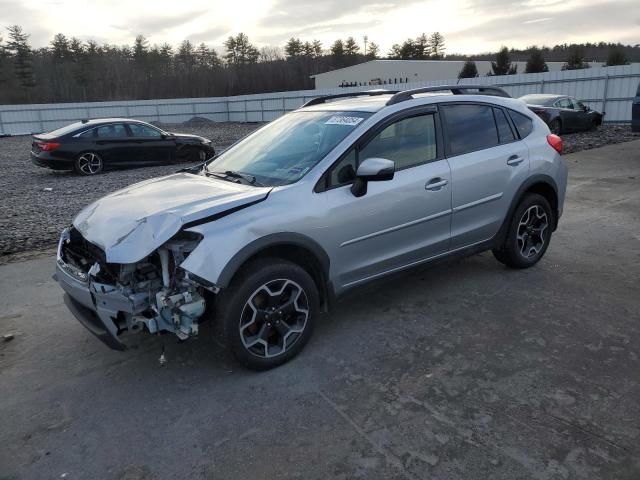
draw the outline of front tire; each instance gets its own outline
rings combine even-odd
[[[512,268],[522,269],[532,267],[543,257],[550,243],[555,217],[547,199],[539,194],[529,193],[520,202],[513,213],[502,247],[493,250],[494,257],[502,263]]]
[[[96,175],[102,172],[104,167],[103,161],[101,157],[97,154],[92,152],[85,152],[78,156],[74,164],[74,169],[78,174],[87,176]]]
[[[555,119],[549,124],[550,132],[556,135],[560,135],[563,133],[562,124],[560,120],[559,119]]]
[[[218,294],[216,301],[216,321],[221,322],[224,337],[235,358],[246,367],[255,370],[267,370],[278,366],[288,361],[300,352],[311,336],[319,310],[319,292],[315,282],[305,270],[296,264],[277,258],[270,258],[252,262],[238,274],[227,288]]]

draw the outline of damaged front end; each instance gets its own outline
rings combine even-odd
[[[197,234],[181,231],[139,262],[127,264],[108,263],[103,250],[85,239],[74,226],[63,231],[58,248],[56,278],[65,291],[65,303],[81,323],[111,348],[122,350],[126,348],[121,339],[125,332],[134,332],[146,330],[150,333],[171,332],[183,340],[198,333],[199,322],[206,309],[205,291],[217,292],[216,287],[201,280],[195,281],[180,265],[195,248],[202,238]]]

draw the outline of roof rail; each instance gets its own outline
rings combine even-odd
[[[357,92],[336,94],[332,95],[318,97],[311,100],[305,103],[301,108],[324,103],[329,100],[341,98],[345,98],[361,96],[374,96],[388,94],[398,94],[397,90],[374,89],[374,90],[363,91]]]
[[[418,88],[399,92],[392,96],[386,104],[388,106],[396,104],[413,98],[413,95],[424,93],[446,91],[450,91],[454,95],[474,94],[479,95],[487,95],[511,98],[509,94],[501,88],[492,86],[472,85],[443,85],[439,86],[435,86]]]

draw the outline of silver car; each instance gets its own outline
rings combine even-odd
[[[398,92],[374,91],[319,98],[259,129],[217,157],[201,165],[165,177],[148,180],[113,193],[86,207],[62,234],[58,249],[56,276],[65,293],[65,302],[78,320],[112,349],[125,349],[135,331],[172,332],[182,340],[195,335],[204,320],[218,322],[235,357],[250,369],[268,369],[289,360],[305,346],[321,311],[326,311],[334,298],[351,288],[392,273],[439,259],[491,250],[499,261],[514,269],[534,266],[543,257],[562,212],[568,172],[560,156],[562,143],[528,107],[496,87],[445,86]]]

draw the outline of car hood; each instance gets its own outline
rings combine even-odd
[[[210,142],[210,140],[203,137],[197,135],[189,134],[173,133],[173,132],[169,134],[179,140],[196,140],[200,142],[204,142],[206,143]]]
[[[249,186],[189,173],[177,173],[172,175],[149,180],[136,184],[110,194],[94,202],[81,211],[75,219],[73,225],[85,239],[103,249],[108,263],[135,263],[147,256],[172,237],[186,224],[216,215],[223,214],[227,211],[264,200],[272,188]]]

